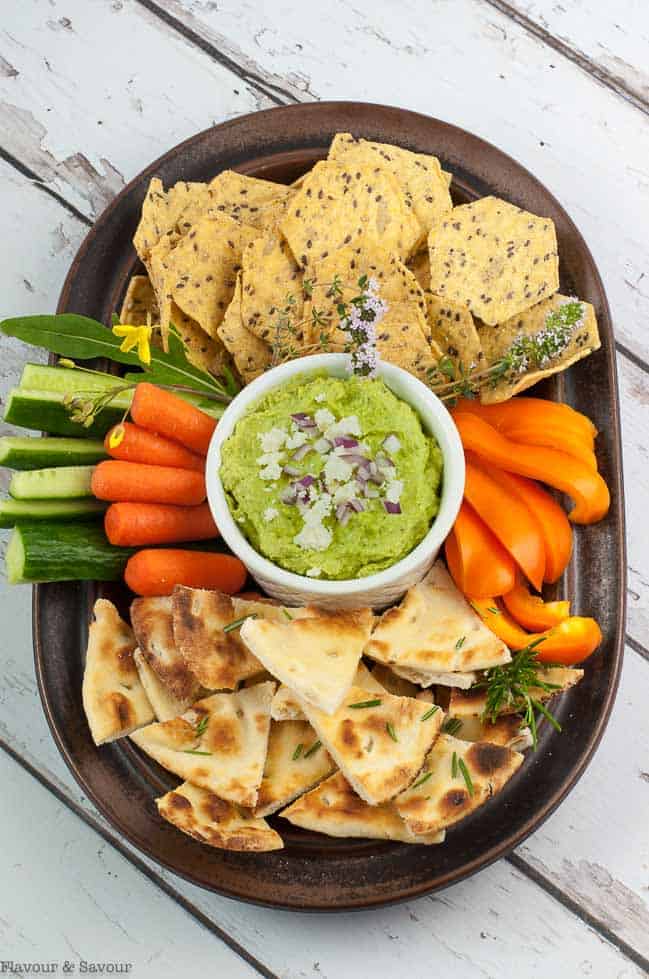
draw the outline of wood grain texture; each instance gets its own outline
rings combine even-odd
[[[6,754],[0,752],[0,775],[3,787],[0,803],[0,819],[5,840],[11,838],[11,846],[3,846],[0,852],[0,877],[3,883],[3,899],[0,914],[0,944],[3,959],[16,962],[67,961],[79,966],[80,962],[131,964],[130,975],[174,977],[185,972],[190,947],[192,968],[243,979],[257,975],[256,971],[223,943],[215,942],[209,932],[189,916],[179,912],[174,902],[152,885],[108,844],[85,826]]]

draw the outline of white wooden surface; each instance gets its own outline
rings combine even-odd
[[[0,795],[0,961],[131,961],[131,976],[176,976],[197,965],[224,976],[391,976],[398,968],[412,976],[515,977],[537,975],[642,977],[649,971],[649,553],[644,532],[649,484],[649,268],[649,9],[643,0],[561,0],[400,0],[336,0],[332,3],[263,0],[4,0],[0,25],[0,212],[2,224],[2,316],[53,309],[66,269],[92,220],[124,182],[174,143],[215,122],[274,104],[322,98],[358,99],[404,105],[453,122],[491,140],[531,168],[558,196],[586,235],[607,287],[617,329],[629,529],[629,642],[620,694],[604,742],[586,775],[555,815],[512,857],[433,898],[385,911],[331,917],[298,916],[247,907],[198,890],[145,861],[118,839],[82,796],[57,754],[40,710],[32,666],[28,590],[0,590],[0,730],[3,791]],[[15,383],[27,351],[17,343],[2,341],[0,351],[2,394]]]

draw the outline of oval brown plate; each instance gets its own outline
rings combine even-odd
[[[492,193],[554,220],[558,232],[562,291],[586,299],[595,305],[602,336],[602,350],[544,384],[542,395],[563,400],[587,412],[601,431],[597,447],[600,468],[611,489],[612,507],[605,522],[576,531],[575,556],[561,589],[571,598],[577,611],[597,616],[605,637],[601,648],[587,664],[585,680],[562,699],[557,712],[565,732],[560,736],[544,726],[539,747],[500,795],[449,833],[445,845],[424,847],[368,841],[335,840],[300,831],[279,819],[272,820],[285,837],[286,849],[265,855],[229,853],[204,847],[160,820],[153,799],[176,781],[125,741],[95,749],[82,710],[81,687],[89,610],[99,590],[94,584],[62,583],[34,588],[34,637],[36,669],[42,701],[55,741],[83,791],[118,831],[154,860],[193,882],[228,896],[276,907],[307,910],[341,910],[373,907],[422,895],[467,877],[517,846],[546,819],[580,778],[604,731],[615,696],[623,651],[625,580],[623,505],[617,389],[611,319],[601,280],[583,239],[559,203],[529,172],[493,146],[453,126],[418,114],[388,107],[342,102],[290,106],[250,115],[207,130],[170,151],[130,183],[101,216],[79,250],[63,289],[58,310],[85,314],[108,324],[138,263],[131,243],[148,180],[158,174],[167,186],[179,180],[207,180],[226,167],[285,183],[293,180],[325,154],[333,133],[345,131],[437,155],[454,174],[453,192],[458,203]],[[129,600],[125,588],[103,588],[125,611]]]

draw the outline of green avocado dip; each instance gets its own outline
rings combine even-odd
[[[435,438],[425,433],[415,411],[392,393],[382,380],[352,376],[342,379],[325,376],[300,377],[273,390],[241,418],[222,446],[220,475],[231,513],[250,543],[259,553],[286,570],[320,579],[351,579],[379,572],[403,558],[425,537],[438,510],[442,473],[442,455]]]

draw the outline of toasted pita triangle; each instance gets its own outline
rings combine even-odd
[[[502,745],[516,751],[522,751],[531,746],[533,742],[531,732],[528,727],[521,727],[521,718],[513,713],[500,716],[493,724],[489,721],[483,721],[476,715],[464,717],[461,721],[461,727],[455,732],[463,741],[480,742],[487,742],[493,744]]]
[[[405,791],[395,801],[396,809],[414,833],[435,832],[454,824],[478,808],[502,788],[522,763],[524,756],[506,747],[484,742],[467,742],[442,733],[435,743],[417,780],[420,784]],[[461,759],[470,777],[473,795],[465,781],[459,763]],[[457,775],[453,775],[453,754],[457,759]],[[431,777],[422,782],[423,776],[429,773]]]
[[[418,686],[426,688],[436,685],[456,688],[469,689],[477,680],[477,674],[473,672],[460,673],[452,672],[425,672],[404,667],[393,666],[393,670],[397,676]]]
[[[246,619],[241,628],[241,638],[268,670],[306,701],[330,714],[338,708],[353,682],[363,647],[370,635],[373,617],[369,609],[342,610],[334,612],[318,609],[311,617],[294,619],[285,623],[272,622],[259,619]]]
[[[438,561],[423,581],[409,590],[400,605],[392,608],[384,613],[364,651],[370,657],[391,666],[429,673],[463,672],[487,668],[511,661],[511,656],[505,644],[487,628],[456,587],[444,566]]]
[[[573,686],[581,680],[584,674],[584,670],[562,667],[539,668],[537,672],[540,680],[549,684],[555,684],[557,689],[548,691],[538,687],[530,687],[529,694],[533,699],[543,702],[548,700]],[[449,714],[462,718],[481,714],[485,711],[487,700],[486,690],[483,686],[465,691],[452,689],[449,702]],[[516,704],[503,705],[500,714],[515,713],[517,708]]]
[[[240,618],[236,611],[231,597],[220,592],[193,588],[177,585],[173,594],[173,629],[175,640],[188,670],[208,689],[234,689],[242,680],[261,672],[263,666],[251,653],[242,640],[238,627],[225,633],[223,629]]]
[[[94,742],[98,745],[124,736],[153,720],[153,711],[138,675],[133,659],[133,652],[136,645],[132,630],[121,618],[114,605],[109,600],[99,599],[94,604],[94,621],[90,623],[82,690],[83,706]]]
[[[430,708],[413,698],[394,696],[388,693],[370,694],[361,687],[354,686],[348,692],[341,707],[331,717],[303,701],[303,710],[319,737],[357,794],[372,806],[393,798],[415,780],[439,731],[444,715],[440,708],[427,718]],[[380,704],[364,707],[356,707],[352,705],[370,703],[378,699]]]
[[[131,605],[131,620],[137,643],[143,656],[162,682],[177,700],[193,702],[200,695],[200,685],[196,677],[188,668],[174,639],[173,629],[172,600],[171,596],[136,598]]]
[[[316,747],[317,736],[311,725],[304,721],[272,722],[263,779],[259,788],[255,815],[266,816],[276,811],[310,789],[334,770],[336,766],[326,750],[322,746]]]
[[[180,715],[191,706],[192,699],[181,700],[175,697],[160,679],[156,673],[147,662],[140,650],[136,648],[133,653],[133,657],[141,683],[145,691],[157,720],[162,721],[170,720]]]
[[[412,833],[398,814],[392,802],[370,806],[357,795],[342,774],[338,772],[319,784],[315,789],[299,798],[279,814],[296,826],[335,837],[350,837],[393,840],[408,843],[430,844],[444,842],[444,832],[419,837]]]
[[[298,720],[305,720],[299,697],[286,685],[282,684],[275,695],[271,707],[271,716],[275,721]],[[366,666],[360,662],[354,680],[354,685],[361,687],[368,691],[384,692],[385,688],[376,680]]]
[[[239,808],[203,788],[185,782],[155,801],[161,816],[183,832],[203,843],[217,848],[238,851],[269,851],[283,848],[282,838],[262,819],[244,815]]]
[[[219,797],[246,807],[254,807],[263,773],[270,727],[270,705],[275,687],[274,683],[268,682],[233,693],[217,693],[196,703],[182,716],[166,722],[153,724],[134,733],[133,740],[144,751],[164,767],[186,780],[216,793]]]

